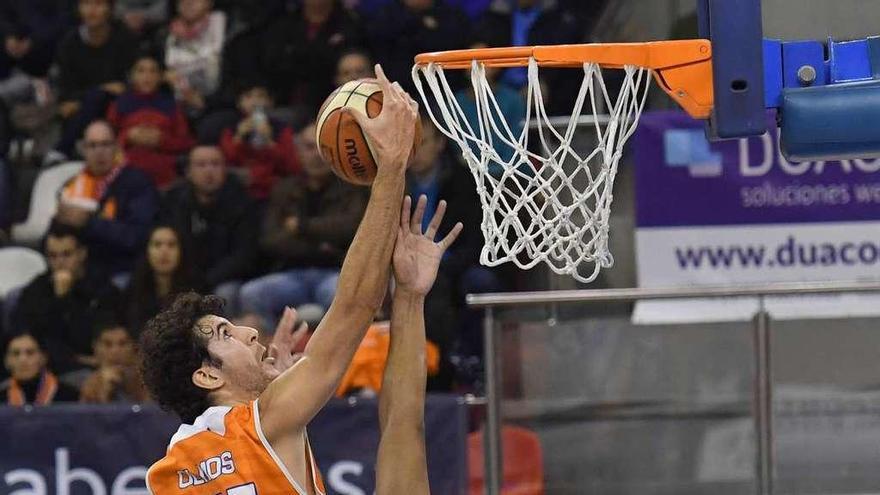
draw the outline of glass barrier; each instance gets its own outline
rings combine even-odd
[[[518,469],[509,462],[529,466],[522,447],[513,446],[517,433],[536,435],[541,449],[544,483],[547,494],[756,494],[756,433],[753,415],[754,355],[752,322],[675,325],[632,325],[627,313],[562,318],[556,323],[539,316],[550,312],[495,308],[500,366],[503,438],[510,438],[504,451],[506,471]],[[812,493],[868,494],[880,484],[880,394],[880,365],[880,319],[771,321],[774,404],[775,493]]]

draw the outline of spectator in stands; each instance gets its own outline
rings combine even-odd
[[[14,200],[14,195],[16,191],[13,185],[14,181],[13,170],[11,164],[7,160],[9,157],[7,151],[9,147],[9,129],[4,110],[3,105],[0,103],[0,246],[4,246],[9,239],[10,229],[13,220]]]
[[[272,20],[284,14],[286,0],[217,0],[214,8],[224,11],[227,17],[227,40],[231,40],[245,32],[249,32],[259,27],[264,27]]]
[[[56,58],[58,69],[59,113],[65,121],[65,127],[57,149],[62,155],[55,153],[48,157],[48,161],[63,160],[65,156],[72,156],[77,140],[90,122],[104,115],[110,102],[125,90],[125,80],[135,54],[136,40],[125,27],[112,21],[112,0],[78,0],[78,10],[82,23],[78,28],[67,34],[60,44]]]
[[[364,78],[374,78],[375,76],[373,67],[374,65],[370,56],[367,52],[359,48],[354,48],[346,51],[342,54],[337,62],[334,82],[337,87],[341,86],[347,82]]]
[[[468,17],[461,11],[438,0],[396,0],[381,9],[367,25],[367,32],[370,45],[390,80],[399,82],[410,92],[414,91],[410,74],[414,56],[418,53],[462,48],[471,44],[471,26]]]
[[[140,40],[140,49],[145,50],[151,49],[151,40],[159,28],[167,22],[168,16],[168,0],[115,0],[114,16],[119,20]]]
[[[77,230],[61,225],[53,225],[46,236],[44,248],[49,268],[47,272],[34,279],[23,289],[13,316],[13,327],[18,328],[27,328],[42,341],[52,367],[58,373],[70,373],[93,364],[91,353],[92,330],[96,322],[115,317],[120,300],[120,295],[108,278],[88,263],[89,252]]]
[[[47,357],[41,345],[35,336],[26,332],[13,335],[8,341],[4,353],[4,364],[11,376],[10,380],[0,387],[0,395],[5,405],[12,406],[37,405],[41,406],[51,404],[55,402],[74,402],[78,399],[79,394],[77,390],[61,382],[47,367]]]
[[[208,99],[213,96],[220,86],[222,49],[225,41],[226,18],[224,12],[212,11],[213,4],[212,0],[177,0],[178,15],[171,21],[165,41],[165,64],[169,70],[167,77],[175,91],[177,99],[182,102],[190,116],[202,115],[208,104]]]
[[[443,0],[447,5],[454,6],[462,11],[473,21],[479,21],[492,3],[492,0]]]
[[[607,0],[581,0],[564,2],[552,0],[495,0],[478,25],[476,31],[484,42],[493,47],[506,46],[550,45],[586,42],[588,34]],[[550,113],[570,113],[573,99],[581,82],[579,78],[571,77],[570,70],[541,70],[542,81],[546,82],[545,102]],[[527,83],[527,71],[524,67],[505,70],[500,81],[516,88],[523,88]]]
[[[227,173],[226,162],[219,147],[202,145],[195,148],[190,153],[186,181],[171,189],[163,198],[160,219],[165,223],[172,226],[182,235],[187,247],[192,249],[194,266],[208,289],[227,300],[227,310],[234,315],[237,309],[238,291],[242,280],[251,275],[256,261],[259,226],[259,217],[240,180],[235,175]]]
[[[336,61],[344,50],[353,46],[361,46],[363,37],[359,21],[353,14],[345,9],[338,0],[304,0],[298,8],[270,25],[264,41],[263,66],[279,106],[289,106],[312,116],[332,89]]]
[[[107,117],[118,133],[120,143],[131,165],[147,173],[159,189],[166,189],[177,177],[177,164],[179,156],[187,152],[194,144],[186,118],[171,92],[162,87],[162,69],[157,59],[150,55],[142,55],[136,59],[131,72],[129,89],[120,95],[108,110]]]
[[[29,165],[42,159],[57,143],[60,129],[56,122],[56,96],[49,83],[49,71],[61,38],[74,23],[73,11],[70,0],[2,0],[0,6],[0,91],[0,127],[16,131],[12,146],[5,158],[10,165]],[[0,149],[5,153],[5,139],[0,135]],[[15,198],[14,208],[20,206],[22,194]],[[26,177],[26,174],[16,174],[16,177]]]
[[[472,20],[478,20],[486,10],[492,2],[492,0],[443,0],[446,4],[454,6],[460,9],[469,16]],[[396,0],[347,0],[346,4],[355,8],[365,17],[368,18],[375,12]]]
[[[287,177],[278,182],[272,192],[264,220],[260,242],[266,256],[272,260],[272,268],[275,272],[242,285],[240,296],[243,310],[259,314],[268,322],[275,322],[286,305],[299,306],[312,303],[326,310],[333,298],[342,261],[366,206],[365,190],[354,187],[338,179],[317,153],[314,122],[304,128],[298,135],[297,147],[304,170],[304,177]]]
[[[267,112],[271,109],[273,103],[268,90],[263,83],[254,82],[242,84],[237,102],[240,113],[240,119],[235,129],[225,129],[220,142],[225,157],[243,179],[252,198],[260,202],[266,201],[275,183],[282,177],[300,172],[301,168],[295,148],[293,131],[290,126],[269,117]]]
[[[136,255],[143,245],[158,208],[158,195],[149,177],[139,170],[127,165],[123,155],[119,152],[112,127],[105,121],[95,121],[87,127],[82,145],[82,151],[85,158],[85,169],[66,183],[62,190],[55,222],[79,229],[88,247],[92,261],[101,266],[111,276],[129,272]],[[115,282],[120,283],[124,281],[125,276],[115,277]]]
[[[46,79],[59,41],[72,22],[68,6],[69,0],[5,0],[0,7],[0,36],[3,40],[3,46],[0,50],[0,100],[11,106],[17,103],[37,101],[44,104],[49,100],[50,92]]]
[[[176,295],[191,290],[202,290],[202,285],[198,280],[188,246],[183,242],[183,236],[171,226],[159,224],[150,233],[147,248],[135,268],[131,281],[125,295],[125,318],[126,326],[134,337],[138,338],[146,322],[170,304]]]
[[[115,324],[99,326],[94,339],[94,354],[96,361],[97,369],[86,379],[81,388],[80,397],[80,402],[103,404],[114,402],[120,402],[141,403],[149,400],[149,396],[138,373],[134,341],[126,328]]]
[[[239,120],[238,112],[234,110],[242,81],[265,80],[261,60],[264,47],[264,35],[270,22],[284,15],[284,0],[218,0],[217,6],[225,11],[228,17],[226,39],[223,49],[221,68],[221,88],[214,98],[214,109],[199,120],[195,129],[200,142],[219,142],[221,132],[227,127],[234,126]]]
[[[438,345],[443,355],[447,355],[460,333],[463,339],[471,339],[480,337],[479,317],[466,322],[465,328],[459,328],[457,321],[447,315],[453,314],[453,308],[463,306],[465,294],[498,291],[500,283],[492,271],[478,264],[482,241],[482,236],[479,229],[482,213],[472,177],[466,168],[446,153],[446,140],[428,118],[422,117],[423,139],[407,171],[407,192],[414,198],[425,195],[427,200],[424,218],[430,219],[441,200],[446,200],[448,209],[438,232],[438,236],[444,235],[459,221],[465,226],[457,242],[446,253],[441,263],[437,281],[426,299],[426,330],[428,339]],[[477,325],[471,329],[468,325]]]

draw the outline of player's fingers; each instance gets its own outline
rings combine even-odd
[[[366,115],[359,111],[349,107],[344,107],[340,110],[344,115],[348,115],[355,119],[355,120],[362,129],[368,128],[371,125],[372,119]]]
[[[419,197],[415,211],[411,219],[410,224],[410,231],[414,234],[421,235],[422,231],[422,222],[427,201],[427,197],[424,194]]]
[[[391,90],[393,91],[395,104],[398,104],[402,106],[406,105],[408,107],[407,93],[403,89],[399,82],[396,81],[391,84]]]
[[[379,85],[382,86],[383,91],[390,88],[391,84],[386,75],[381,65],[377,63],[374,67],[374,71]]]
[[[393,85],[386,75],[380,64],[375,64],[375,72],[380,86],[383,92],[383,107],[387,104],[392,103],[398,99],[398,95]]]
[[[279,357],[280,353],[277,346],[274,344],[270,344],[270,345],[267,352],[268,357],[275,359]]]
[[[463,229],[463,224],[459,221],[453,228],[440,242],[441,247],[445,250],[456,240]]]
[[[291,350],[307,335],[309,330],[309,326],[307,322],[302,322],[294,332],[291,338]]]
[[[433,241],[438,230],[446,211],[447,204],[445,200],[441,200],[438,205],[437,209],[431,220],[425,233],[425,236]]]
[[[296,319],[296,311],[289,307],[285,307],[282,315],[276,327],[273,341],[276,341],[280,339],[284,339],[293,330]]]
[[[400,84],[400,83],[395,81],[392,85],[392,87],[394,90],[397,97],[402,101],[406,102],[407,100],[407,96],[408,96]]]
[[[411,198],[408,194],[404,198],[401,208],[401,214],[400,225],[402,229],[406,229],[409,225],[411,210]]]

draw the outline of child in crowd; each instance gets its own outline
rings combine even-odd
[[[237,104],[241,117],[235,129],[227,128],[221,135],[221,147],[233,170],[243,178],[251,196],[258,201],[266,200],[276,182],[282,177],[300,173],[301,167],[294,141],[294,133],[290,126],[268,117],[267,111],[271,109],[273,103],[267,87],[261,83],[254,82],[245,84],[240,87]]]
[[[143,55],[137,59],[131,71],[129,88],[109,107],[107,118],[117,131],[120,144],[132,166],[141,169],[151,177],[158,188],[165,189],[177,178],[177,158],[193,146],[194,142],[184,115],[171,93],[162,86],[162,69],[157,59],[149,55]]]
[[[226,15],[221,11],[213,11],[213,0],[177,0],[177,15],[170,23],[165,41],[165,63],[169,70],[168,77],[178,100],[182,102],[188,115],[195,116],[202,114],[206,107],[208,98],[216,92],[220,85],[222,51],[226,38]]]

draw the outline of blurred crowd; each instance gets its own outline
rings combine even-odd
[[[416,53],[471,47],[584,42],[603,1],[475,0],[3,0],[0,7],[0,246],[18,245],[13,226],[24,222],[41,201],[57,201],[57,208],[35,248],[45,259],[46,271],[5,293],[1,306],[5,373],[0,400],[9,403],[146,401],[137,373],[136,343],[143,325],[178,294],[192,290],[218,294],[227,300],[227,316],[250,322],[269,335],[287,305],[298,309],[301,318],[317,324],[333,298],[340,266],[366,206],[368,190],[341,182],[317,155],[314,118],[324,98],[339,84],[373,75],[373,63],[381,63],[387,74],[412,92],[411,65]],[[408,171],[408,193],[428,196],[427,221],[442,198],[450,204],[439,235],[461,220],[466,230],[447,255],[426,306],[428,338],[440,353],[429,386],[436,390],[462,390],[474,386],[468,363],[479,362],[480,316],[464,308],[464,294],[516,289],[516,281],[506,273],[479,266],[482,212],[468,168],[429,120],[423,120],[424,139]],[[525,71],[512,69],[490,75],[499,104],[514,123],[524,112]],[[548,110],[564,113],[581,78],[551,73],[546,81]],[[49,197],[34,197],[40,175],[72,163],[82,163]],[[477,118],[464,74],[458,96],[463,109]]]

